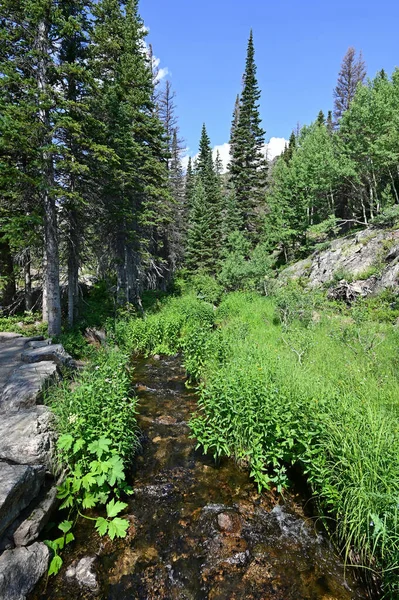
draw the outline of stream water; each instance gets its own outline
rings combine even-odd
[[[223,460],[217,467],[213,460],[195,449],[195,441],[189,438],[188,420],[196,408],[196,395],[185,387],[184,371],[178,358],[139,360],[135,366],[135,383],[139,401],[139,424],[143,434],[142,453],[136,458],[133,476],[134,495],[129,501],[128,515],[130,526],[127,538],[113,541],[101,539],[87,521],[80,524],[76,532],[78,541],[64,552],[65,567],[46,587],[43,581],[30,600],[49,598],[53,600],[96,598],[111,600],[270,600],[344,600],[368,598],[322,534],[316,530],[313,519],[304,515],[300,497],[293,495],[283,498],[272,492],[259,494],[250,477],[231,460]],[[68,565],[85,556],[95,557],[94,566],[99,586],[96,592],[83,588],[67,575]]]

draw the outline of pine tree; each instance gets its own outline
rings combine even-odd
[[[190,271],[203,271],[209,273],[215,273],[215,263],[214,248],[215,242],[212,229],[214,214],[213,216],[212,206],[209,204],[204,184],[201,177],[197,176],[193,193],[189,221],[189,226],[187,238],[186,256],[185,260],[187,266]]]
[[[140,293],[143,282],[147,276],[154,286],[158,277],[163,275],[157,264],[158,260],[164,261],[163,232],[170,218],[170,196],[167,175],[167,148],[165,132],[154,108],[153,97],[153,85],[151,67],[143,50],[145,32],[137,11],[137,1],[133,0],[123,3],[119,0],[103,0],[92,8],[95,16],[93,61],[98,85],[96,115],[102,115],[103,124],[101,141],[110,148],[111,154],[102,175],[102,201],[103,217],[102,232],[110,241],[117,277],[117,290],[118,302],[140,302]]]
[[[91,21],[89,17],[92,3],[85,0],[64,0],[60,5],[58,24],[62,34],[57,55],[57,79],[60,90],[59,108],[55,121],[54,129],[58,151],[55,163],[55,172],[61,200],[61,233],[64,241],[68,276],[68,323],[71,328],[77,315],[78,303],[78,276],[83,257],[83,246],[89,223],[95,221],[96,201],[96,184],[92,172],[100,150],[93,138],[93,117],[90,104],[92,87],[88,49],[91,32]],[[101,127],[97,122],[96,127]]]
[[[198,156],[196,161],[194,190],[191,194],[190,202],[189,225],[186,254],[188,268],[197,270],[202,269],[215,273],[220,255],[222,228],[221,206],[222,196],[219,178],[216,173],[212,157],[212,151],[205,124],[202,128]],[[200,240],[199,232],[204,233],[205,222],[207,230],[202,240]],[[189,172],[189,180],[185,180],[192,186],[192,174]],[[199,262],[199,256],[204,257],[204,265]],[[189,166],[191,171],[191,162]]]
[[[324,125],[325,123],[325,116],[323,111],[321,110],[320,110],[317,117],[316,123],[320,126]]]
[[[234,187],[239,208],[243,218],[243,228],[256,240],[259,228],[259,209],[264,202],[266,182],[267,165],[264,154],[265,133],[261,126],[259,111],[260,92],[256,76],[256,68],[254,54],[253,36],[251,31],[248,43],[245,73],[243,79],[243,88],[239,104],[235,107],[231,136],[231,161],[229,167],[232,183]]]
[[[54,160],[55,148],[53,141],[54,109],[57,105],[58,89],[53,84],[56,68],[54,57],[54,41],[60,36],[57,24],[58,12],[51,0],[35,0],[19,1],[3,0],[2,6],[1,81],[2,97],[5,101],[5,119],[1,124],[6,128],[9,141],[11,136],[15,140],[9,147],[9,152],[13,146],[13,157],[8,163],[9,169],[20,172],[18,178],[21,182],[27,175],[32,178],[27,186],[23,185],[25,192],[29,192],[29,202],[37,203],[38,211],[43,220],[45,268],[43,296],[48,302],[44,304],[43,319],[48,321],[49,335],[58,335],[61,331],[61,316],[59,274],[59,248],[58,219],[56,198],[57,194],[54,175]],[[25,143],[29,139],[33,146],[24,145],[22,152],[17,150],[15,143],[18,128]]]
[[[192,200],[195,182],[194,170],[193,169],[191,156],[189,156],[186,174],[185,179],[185,203],[188,215],[192,204]]]
[[[361,51],[356,59],[356,52],[354,48],[350,47],[345,54],[338,77],[338,81],[334,91],[334,116],[337,122],[340,120],[344,112],[349,108],[350,104],[354,97],[358,84],[363,82],[366,76],[366,67]]]
[[[169,182],[171,194],[174,201],[172,208],[172,217],[167,230],[168,262],[170,272],[173,273],[182,263],[184,243],[187,232],[187,225],[188,217],[185,200],[185,184],[183,170],[180,155],[181,153],[177,133],[177,129],[175,129],[172,136],[171,157],[169,171]]]
[[[282,156],[286,163],[289,163],[292,158],[294,152],[296,147],[296,135],[294,131],[292,131],[290,135],[288,146],[287,145]]]
[[[334,129],[334,125],[333,121],[332,112],[330,109],[328,112],[326,124],[328,132],[331,134],[333,133]]]

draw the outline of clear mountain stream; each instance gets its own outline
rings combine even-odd
[[[90,522],[84,521],[76,529],[77,540],[63,555],[65,564],[57,577],[40,583],[30,600],[48,599],[52,600],[98,598],[109,600],[345,600],[368,598],[367,594],[355,580],[350,568],[346,569],[326,538],[315,526],[315,520],[305,515],[302,498],[294,493],[283,498],[272,491],[260,494],[245,470],[240,469],[233,460],[224,459],[216,466],[212,458],[195,449],[196,442],[189,437],[188,419],[196,409],[196,394],[185,387],[185,375],[179,357],[139,360],[135,364],[135,384],[139,401],[139,425],[143,434],[142,451],[136,458],[132,476],[135,493],[129,500],[127,512],[130,523],[128,537],[112,541],[99,538]],[[67,576],[68,566],[85,556],[95,557],[92,570],[96,573],[98,588],[94,591],[83,587]]]

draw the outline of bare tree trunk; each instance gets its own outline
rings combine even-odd
[[[0,303],[2,307],[6,307],[11,304],[16,292],[16,288],[12,257],[8,241],[3,240],[1,233],[0,236]]]
[[[68,213],[69,226],[68,245],[68,323],[69,327],[73,327],[77,315],[78,295],[79,253],[79,239],[77,233],[77,212],[72,209]]]
[[[47,264],[46,253],[44,249],[43,258],[43,265],[42,288],[42,320],[44,323],[48,323],[48,313],[47,292],[46,276],[47,272]]]
[[[116,258],[117,290],[116,297],[117,305],[121,306],[126,303],[128,291],[127,288],[126,263],[125,242],[125,236],[123,230],[123,224],[118,224],[119,229],[116,241]]]
[[[29,248],[25,251],[24,264],[24,268],[25,290],[25,311],[32,311],[32,289],[31,266],[31,256]]]
[[[390,176],[392,183],[393,190],[395,195],[396,203],[397,204],[399,204],[399,198],[397,190],[395,185],[395,181],[391,171],[392,170],[388,169],[389,171]]]
[[[61,311],[59,277],[59,260],[57,215],[55,199],[51,193],[54,183],[52,157],[48,150],[43,150],[42,154],[43,168],[43,183],[42,200],[44,211],[45,246],[46,262],[46,271],[45,282],[47,299],[48,331],[50,336],[55,336],[61,334]],[[36,72],[39,94],[44,96],[47,88],[48,81],[47,64],[49,51],[48,44],[49,25],[47,20],[44,16],[38,26],[36,47],[39,55]],[[43,104],[43,100],[39,98],[39,117],[44,129],[42,142],[44,146],[51,142],[50,133],[50,122],[48,109]]]

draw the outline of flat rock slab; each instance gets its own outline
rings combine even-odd
[[[0,600],[24,600],[47,570],[49,558],[49,549],[45,544],[37,542],[26,548],[21,547],[11,550],[6,550],[0,557]]]
[[[67,354],[61,344],[52,344],[37,348],[29,349],[22,352],[21,357],[22,361],[26,363],[35,363],[43,361],[53,361],[59,366],[74,368],[75,363],[71,356]]]
[[[13,539],[16,546],[26,546],[37,539],[41,531],[48,521],[60,502],[57,498],[57,487],[53,486],[48,492],[45,497],[31,513],[19,526],[14,533]]]
[[[26,465],[11,465],[0,461],[0,536],[20,513],[24,509],[28,506],[34,497],[36,497],[44,481],[45,473],[44,467],[40,466],[33,467]],[[0,590],[2,588],[0,583]]]
[[[16,413],[6,415],[5,419],[0,419],[0,460],[10,461],[18,464],[29,465],[43,465],[51,471],[52,445],[51,425],[53,418],[51,411],[46,406],[38,406],[28,410],[22,410]]]
[[[35,349],[45,347],[53,344],[51,339],[44,339],[46,340],[32,341],[28,342],[26,345],[26,349]]]
[[[0,342],[3,342],[11,340],[22,337],[22,334],[11,332],[0,332]]]
[[[40,393],[48,382],[57,378],[57,365],[50,361],[44,361],[36,364],[20,364],[12,373],[9,377],[0,397],[0,413],[7,413],[34,406]]]

